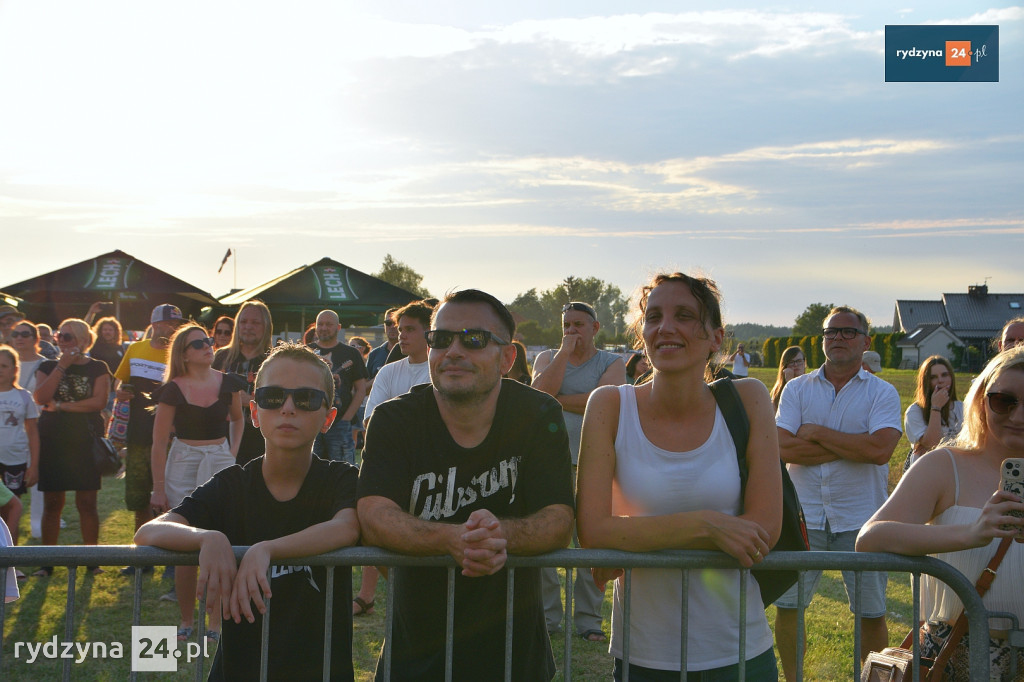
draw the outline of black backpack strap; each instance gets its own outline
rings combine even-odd
[[[741,490],[745,490],[746,483],[748,478],[748,471],[746,454],[749,440],[750,424],[746,411],[738,392],[730,378],[723,378],[712,382],[709,386],[723,415],[735,445],[741,481]]]

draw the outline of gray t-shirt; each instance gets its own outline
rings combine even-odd
[[[571,363],[567,363],[564,377],[558,393],[570,395],[591,392],[597,387],[601,377],[608,368],[619,358],[616,354],[598,349],[596,354],[580,366],[576,366]],[[566,410],[562,410],[570,443],[570,452],[573,466],[577,464],[580,446],[583,415]],[[556,351],[548,351],[552,354]]]

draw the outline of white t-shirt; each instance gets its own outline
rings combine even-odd
[[[746,353],[738,353],[734,356],[732,373],[738,377],[748,377],[748,370],[750,362],[750,355]]]
[[[25,419],[38,419],[38,408],[28,391],[24,389],[17,388],[0,393],[0,463],[7,465],[17,465],[28,464],[30,456],[27,434],[25,430]]]
[[[412,364],[407,356],[399,361],[384,365],[375,376],[364,412],[364,419],[369,419],[375,407],[381,403],[408,392],[413,386],[430,382],[428,361]]]
[[[854,434],[874,433],[885,428],[901,429],[901,406],[898,392],[892,385],[862,369],[837,393],[826,377],[823,366],[809,373],[789,381],[783,389],[776,418],[777,426],[795,435],[802,424],[816,424],[839,432]],[[788,469],[803,508],[808,529],[824,530],[827,519],[831,532],[835,533],[859,529],[887,499],[888,464],[880,465],[840,459],[816,465],[787,464]]]

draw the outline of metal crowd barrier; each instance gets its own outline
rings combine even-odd
[[[766,570],[856,570],[854,606],[859,614],[861,596],[860,571],[904,572],[912,574],[913,614],[920,613],[920,575],[929,574],[949,585],[965,605],[968,614],[971,679],[988,679],[988,616],[972,582],[947,563],[928,557],[912,557],[883,553],[821,552],[774,552],[757,567]],[[624,620],[629,623],[631,612],[630,596],[631,568],[679,569],[683,588],[681,654],[682,670],[686,671],[687,649],[687,569],[738,569],[736,561],[725,554],[709,551],[668,551],[652,553],[635,553],[606,550],[567,549],[536,556],[510,556],[507,601],[509,614],[514,597],[514,571],[519,568],[552,567],[566,568],[563,673],[564,680],[571,680],[573,571],[567,569],[596,567],[625,568]],[[63,546],[20,546],[0,550],[0,594],[5,594],[7,566],[59,565],[69,567],[65,613],[64,642],[72,641],[74,630],[73,607],[77,566],[113,566],[198,565],[198,554],[167,551],[149,547],[117,546]],[[272,562],[280,565],[367,566],[441,566],[449,568],[446,625],[446,680],[451,680],[452,665],[455,564],[450,556],[414,557],[367,547],[341,549],[321,555]],[[330,656],[333,591],[333,571],[327,571],[325,626],[324,679],[328,680]],[[746,592],[741,592],[737,616],[739,624],[739,679],[744,681],[746,653]],[[385,679],[389,679],[391,633],[393,626],[393,609],[386,611],[383,668]],[[135,571],[132,624],[141,625],[142,571]],[[267,680],[267,645],[272,605],[267,601],[267,615],[263,620],[263,654],[260,680]],[[505,647],[505,681],[511,682],[512,615],[506,620]],[[859,679],[861,652],[860,618],[856,617],[854,633],[854,679]],[[630,635],[628,627],[623,635],[623,679],[628,682]],[[798,612],[798,660],[802,660],[804,612]],[[0,671],[3,667],[4,605],[0,599]],[[920,680],[918,637],[914,637],[914,681]],[[200,656],[195,669],[195,680],[203,680],[205,660]],[[63,659],[63,680],[71,679],[71,659]],[[388,604],[393,603],[393,581],[387,583]],[[247,547],[234,547],[236,558],[241,559]],[[199,619],[199,640],[203,640],[203,619]]]

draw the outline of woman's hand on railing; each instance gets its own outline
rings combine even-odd
[[[620,568],[592,568],[591,571],[593,580],[598,589],[603,593],[606,588],[606,583],[610,580],[615,580],[624,574],[624,569]]]

